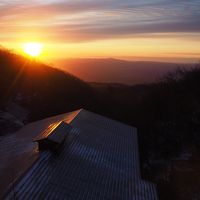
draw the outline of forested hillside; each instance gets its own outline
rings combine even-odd
[[[7,51],[0,51],[0,105],[2,108],[7,106],[10,103],[16,103],[21,106],[29,110],[29,114],[28,121],[32,120],[36,120],[42,118],[86,106],[91,104],[93,95],[93,91],[89,84],[86,83],[68,73],[59,70],[46,65],[36,60],[16,55]]]

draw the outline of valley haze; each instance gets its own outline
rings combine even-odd
[[[155,82],[159,80],[168,73],[175,70],[179,68],[190,68],[194,64],[184,63],[186,64],[180,63],[161,62],[149,61],[131,61],[109,58],[71,58],[67,59],[57,60],[55,67],[59,66],[63,70],[72,74],[88,82],[111,83],[117,83],[131,85],[148,83]]]

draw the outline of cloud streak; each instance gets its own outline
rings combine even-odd
[[[77,0],[56,1],[50,0],[42,1],[29,1],[27,4],[19,0],[15,1],[3,0],[0,4],[0,29],[1,31],[0,40],[11,39],[17,37],[22,33],[33,34],[39,31],[41,35],[45,35],[50,39],[61,41],[75,41],[79,42],[81,41],[96,40],[112,38],[124,38],[135,37],[139,34],[143,35],[173,33],[178,34],[186,33],[191,34],[200,33],[200,4],[199,0],[173,0],[134,0],[104,0],[100,1],[94,0],[87,0],[83,1]]]

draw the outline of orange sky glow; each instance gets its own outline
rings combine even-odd
[[[72,1],[58,1],[50,0],[40,1],[32,0],[27,3],[19,0],[15,1],[7,1],[3,0],[0,4],[0,28],[1,32],[0,39],[0,45],[18,52],[23,53],[23,44],[29,42],[38,42],[43,44],[43,51],[39,57],[46,61],[52,61],[57,59],[70,58],[109,57],[133,60],[153,60],[187,62],[197,62],[200,58],[200,29],[198,25],[200,24],[200,4],[197,0],[187,1],[176,3],[169,0],[132,1],[128,0],[105,1],[87,0],[83,5],[83,1],[78,0]]]

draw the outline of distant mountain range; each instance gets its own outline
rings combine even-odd
[[[184,67],[189,67],[192,65],[188,64],[169,63],[163,62],[141,61],[129,61],[113,59],[81,59],[69,59],[59,60],[56,62],[59,67],[68,72],[86,81],[91,82],[117,83],[127,84],[131,85],[138,84],[153,82],[161,78],[165,74],[170,71],[172,71],[176,68],[186,66]]]

